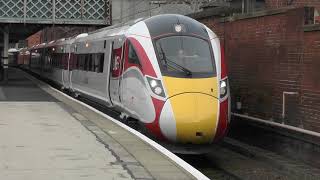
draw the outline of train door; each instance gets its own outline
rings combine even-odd
[[[63,60],[64,61],[63,64],[62,78],[63,82],[63,86],[68,89],[69,87],[70,89],[70,85],[69,81],[70,83],[69,76],[70,78],[69,74],[70,66],[71,57],[71,53],[69,52],[64,51]]]
[[[63,49],[62,54],[63,52],[62,59],[62,63],[63,67],[62,72],[62,79],[63,87],[68,89],[70,87],[69,80],[69,75],[70,63],[70,59],[71,55],[66,48],[69,48],[66,46],[62,47],[64,48],[60,48]]]
[[[76,46],[72,44],[70,47],[70,54],[69,71],[69,87],[71,91],[74,91],[75,90],[73,86],[73,78],[74,80],[73,75],[74,71],[77,71],[78,66],[78,62],[76,54]]]
[[[124,44],[121,42],[114,41],[112,44],[112,53],[111,57],[110,76],[110,82],[109,86],[110,98],[112,102],[112,104],[117,106],[121,106],[120,87],[122,76],[123,68],[124,56],[123,58],[124,50]]]

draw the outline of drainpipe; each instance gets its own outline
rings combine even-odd
[[[282,124],[285,124],[284,120],[285,116],[286,108],[286,102],[285,104],[286,98],[285,100],[286,95],[298,95],[298,92],[290,92],[284,91],[283,94],[283,99],[282,103],[283,101],[282,106]]]

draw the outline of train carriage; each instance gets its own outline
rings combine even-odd
[[[23,48],[21,49],[20,50],[18,56],[18,62],[17,62],[19,66],[24,67],[24,66],[29,64],[30,58],[30,53],[28,49],[27,48]]]
[[[82,34],[76,37],[66,40],[44,45],[31,49],[30,52],[37,52],[40,58],[32,56],[31,60],[36,62],[42,67],[42,71],[37,70],[37,66],[30,66],[32,70],[58,83],[63,87],[72,91],[77,95],[88,97],[95,101],[121,112],[122,117],[130,117],[139,120],[151,134],[162,140],[176,143],[189,144],[207,144],[218,140],[225,135],[230,115],[229,89],[223,51],[218,38],[213,32],[204,25],[188,17],[168,14],[134,21],[124,25],[105,28],[88,34]],[[53,66],[61,70],[49,71]]]

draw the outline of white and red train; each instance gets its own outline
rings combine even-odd
[[[161,140],[184,144],[209,144],[222,138],[225,134],[230,116],[230,102],[229,89],[223,50],[217,35],[204,25],[188,17],[177,15],[160,15],[145,19],[141,19],[119,26],[112,26],[87,34],[81,34],[76,37],[49,42],[22,51],[18,61],[32,71],[45,78],[49,79],[80,96],[85,96],[99,103],[112,108],[122,113],[122,115],[136,119],[147,128],[150,133]]]

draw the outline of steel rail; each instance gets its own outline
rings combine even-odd
[[[292,126],[279,123],[273,122],[259,118],[246,115],[235,113],[231,113],[233,116],[247,119],[253,121],[259,122],[265,124],[275,127],[283,128],[286,129],[294,131],[308,135],[320,138],[320,133],[304,129]]]

